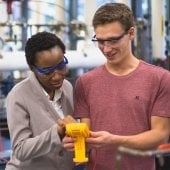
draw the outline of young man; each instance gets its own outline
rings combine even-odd
[[[67,69],[66,66],[68,62],[67,58],[64,56],[65,50],[65,46],[61,40],[54,34],[46,32],[41,32],[32,36],[26,43],[25,52],[27,62],[32,72],[31,73],[28,78],[17,84],[10,92],[7,99],[7,117],[8,123],[12,146],[12,156],[6,167],[6,170],[71,170],[74,166],[72,162],[72,154],[65,151],[61,144],[61,140],[64,135],[64,128],[61,127],[60,120],[57,124],[57,120],[63,119],[63,124],[74,121],[68,115],[73,112],[73,99],[72,92],[73,90],[71,85],[65,78]]]
[[[148,150],[157,148],[157,146],[167,141],[170,131],[170,75],[168,71],[150,64],[138,59],[132,54],[131,43],[134,38],[135,32],[133,15],[131,10],[124,4],[118,3],[109,3],[100,7],[96,12],[93,19],[93,24],[95,35],[92,40],[96,43],[107,60],[105,64],[83,75],[77,80],[75,90],[75,111],[74,116],[81,119],[82,122],[86,122],[91,127],[90,137],[85,140],[91,149],[87,170],[116,170],[115,161],[116,151],[118,146],[124,146],[130,148],[142,150]],[[122,165],[122,170],[155,170],[155,165],[154,158],[146,158],[123,156]],[[64,147],[71,150],[73,147],[72,142],[75,140],[65,136],[63,143]]]

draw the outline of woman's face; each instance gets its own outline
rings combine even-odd
[[[52,90],[58,89],[62,86],[64,78],[65,78],[67,72],[66,63],[67,65],[67,60],[64,56],[64,54],[62,50],[57,46],[50,49],[38,52],[37,52],[36,56],[35,65],[33,68],[33,72],[34,72],[37,78],[40,83],[44,88],[47,92],[54,91]]]

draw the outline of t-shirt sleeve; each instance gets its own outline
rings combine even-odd
[[[170,117],[170,74],[169,72],[165,72],[165,73],[162,77],[162,79],[160,83],[160,87],[157,94],[157,99],[156,97],[155,102],[153,106],[152,112],[152,116],[159,116],[166,117]]]
[[[84,85],[81,77],[79,77],[76,82],[75,87],[74,103],[74,117],[77,118],[89,118],[89,108],[87,100],[87,95],[85,85]]]

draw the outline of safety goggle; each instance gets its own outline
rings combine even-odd
[[[63,68],[63,66],[64,68],[67,63],[68,65],[68,60],[64,55],[64,59],[59,63],[53,66],[49,67],[41,68],[35,65],[34,66],[35,70],[40,73],[47,74],[56,70],[59,70]]]

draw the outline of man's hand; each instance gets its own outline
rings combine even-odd
[[[63,139],[62,142],[64,148],[69,151],[74,151],[74,143],[76,140],[76,138],[72,138],[66,135]]]
[[[96,132],[90,131],[90,137],[86,138],[86,142],[89,148],[93,148],[93,147],[97,148],[106,146],[107,145],[113,145],[113,141],[112,140],[114,136],[114,135],[108,132],[104,131],[100,131]]]

